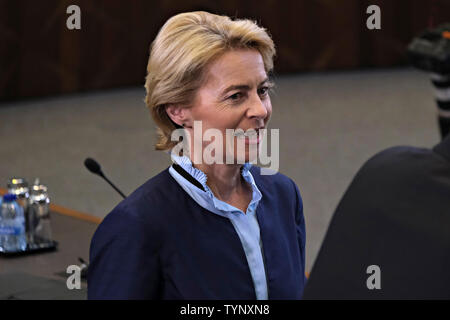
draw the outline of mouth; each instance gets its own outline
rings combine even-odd
[[[245,144],[257,144],[261,142],[262,138],[262,136],[260,130],[265,128],[263,127],[258,127],[256,128],[250,128],[245,131],[245,133],[243,129],[237,129],[234,134],[237,138],[245,138]]]

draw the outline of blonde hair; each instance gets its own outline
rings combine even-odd
[[[266,72],[270,73],[273,68],[273,58],[275,54],[274,42],[264,28],[258,26],[255,22],[248,20],[232,20],[226,16],[221,16],[201,11],[178,14],[169,19],[163,26],[152,44],[147,69],[145,86],[147,94],[145,98],[145,102],[158,128],[158,139],[155,147],[157,151],[172,149],[179,141],[171,141],[171,132],[178,127],[169,117],[166,112],[166,106],[170,104],[178,104],[188,107],[201,84],[204,75],[203,71],[206,65],[214,59],[230,49],[249,48],[258,50],[262,57]]]

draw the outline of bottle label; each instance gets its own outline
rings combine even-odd
[[[23,229],[22,227],[6,226],[0,226],[0,235],[19,235],[23,233]]]

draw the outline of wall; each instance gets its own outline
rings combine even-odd
[[[227,15],[254,19],[269,30],[277,46],[276,73],[284,73],[368,67],[387,67],[406,64],[405,47],[415,35],[429,25],[450,21],[450,1],[442,0],[429,1],[425,0],[368,1],[364,0],[316,0],[280,1],[271,0],[249,1],[176,1],[172,0],[158,1],[67,0],[17,1],[0,0],[0,100],[6,100],[126,86],[143,85],[149,45],[161,26],[171,16],[182,11],[204,10]],[[366,25],[366,7],[374,3],[381,7],[382,30],[367,30]],[[66,25],[66,9],[71,3],[81,7],[81,30],[67,30]]]

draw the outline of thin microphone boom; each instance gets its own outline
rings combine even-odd
[[[126,196],[110,181],[107,177],[104,176],[104,175],[102,176],[105,180],[105,181],[109,183],[125,200]]]
[[[104,175],[98,162],[91,158],[86,158],[84,162],[85,167],[91,172],[100,176],[101,177],[109,184],[125,199],[126,197],[108,178]]]

